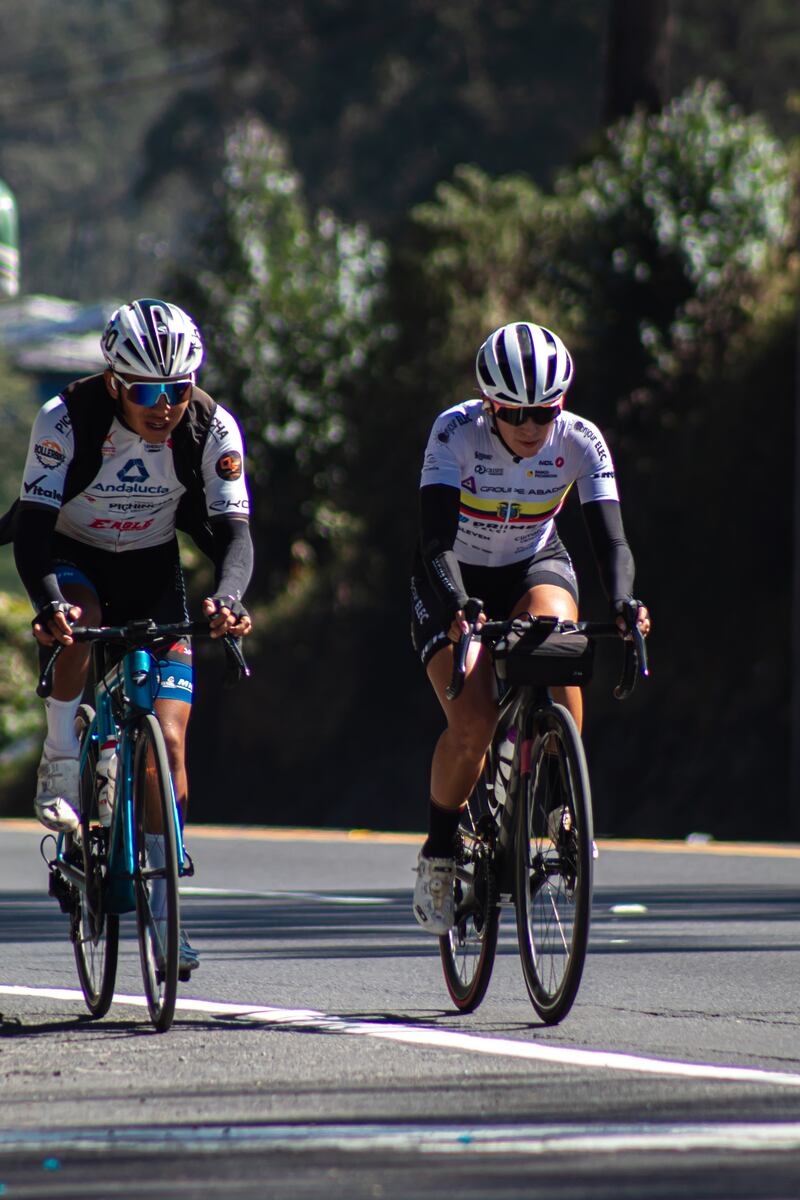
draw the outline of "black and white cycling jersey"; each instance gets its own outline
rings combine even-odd
[[[112,553],[162,545],[174,538],[177,506],[186,489],[176,474],[171,444],[147,442],[114,417],[102,447],[102,462],[94,479],[75,496],[63,503],[66,475],[74,453],[73,429],[64,400],[58,395],[43,406],[34,421],[19,499],[59,509],[55,532]],[[249,516],[249,503],[243,468],[243,448],[240,430],[232,415],[217,404],[203,450],[201,472],[208,516]]]
[[[435,421],[426,448],[421,477],[421,487],[440,484],[460,490],[458,529],[453,548],[459,562],[481,566],[507,566],[541,551],[553,535],[554,521],[572,485],[576,485],[581,503],[619,499],[611,455],[596,425],[570,412],[561,412],[552,424],[542,449],[532,457],[520,458],[513,454],[501,439],[479,398],[446,409]]]

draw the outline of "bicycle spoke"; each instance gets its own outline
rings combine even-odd
[[[523,971],[531,1000],[540,1016],[550,1023],[561,1019],[572,1005],[581,977],[587,942],[591,898],[592,836],[588,781],[579,736],[570,715],[557,705],[538,714],[543,727],[536,741],[519,812],[517,835],[517,915],[518,935]]]
[[[136,915],[142,973],[151,1020],[158,1031],[163,1032],[170,1027],[174,1014],[178,977],[178,934],[179,924],[176,845],[171,780],[162,731],[155,716],[147,714],[138,725],[134,757],[133,792],[134,837],[136,852],[135,879]]]
[[[449,994],[460,1011],[467,1012],[474,1010],[484,997],[492,973],[499,928],[499,910],[494,879],[492,848],[497,827],[489,803],[490,790],[482,777],[464,811],[459,832],[459,846],[456,857],[456,924],[440,941],[440,955]],[[491,773],[491,766],[487,764],[486,774]]]
[[[87,1007],[93,1017],[103,1017],[112,1002],[117,963],[119,930],[118,916],[105,911],[103,888],[107,868],[106,857],[106,834],[96,825],[95,778],[97,755],[93,744],[85,745],[91,735],[94,712],[88,705],[81,705],[76,718],[76,732],[81,743],[83,766],[80,782],[81,837],[71,839],[71,851],[78,860],[84,876],[83,889],[75,888],[75,905],[71,920],[71,935],[78,974]]]

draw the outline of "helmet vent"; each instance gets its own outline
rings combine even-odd
[[[531,397],[536,396],[536,375],[533,342],[529,328],[523,324],[518,324],[515,329],[520,354],[520,358],[527,395]]]
[[[514,379],[508,356],[505,340],[502,336],[498,341],[496,352],[496,358],[497,364],[507,389],[513,394],[515,390]]]

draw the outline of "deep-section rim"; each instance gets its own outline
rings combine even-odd
[[[536,711],[529,772],[521,776],[515,842],[515,887],[519,951],[527,990],[537,1014],[549,1025],[561,1021],[573,1005],[581,980],[588,944],[592,894],[593,834],[589,777],[581,738],[571,714],[562,705],[554,704]],[[553,837],[545,832],[543,818],[534,822],[533,851],[541,886],[530,892],[531,872],[528,855],[531,804],[537,779],[546,787],[542,771],[548,767],[547,741],[555,735],[560,746],[558,780],[570,788],[573,817],[571,829],[564,830],[563,821],[552,827]],[[565,967],[555,987],[548,977],[558,956],[546,954],[545,938],[552,931],[554,945],[568,946]],[[537,929],[537,915],[541,912],[546,923]],[[570,912],[572,920],[565,938],[564,929]],[[532,909],[531,900],[545,900]],[[565,864],[572,864],[572,870],[565,870]]]
[[[165,1032],[172,1024],[176,1002],[179,964],[179,908],[177,852],[173,810],[171,777],[163,733],[156,717],[152,714],[144,714],[136,727],[133,768],[133,832],[135,852],[134,882],[137,928],[142,976],[151,1020],[157,1032]],[[166,916],[161,930],[157,929],[149,900],[149,889],[143,874],[148,868],[144,838],[145,826],[145,784],[148,746],[153,748],[154,771],[164,842],[164,876],[166,888]],[[159,949],[157,962],[156,943]]]
[[[97,824],[95,775],[97,758],[96,746],[90,746],[80,778],[80,811],[81,827],[80,848],[87,891],[75,888],[76,901],[72,918],[71,933],[78,976],[88,1011],[96,1019],[103,1017],[112,1004],[118,959],[119,917],[105,912],[102,905],[102,892],[106,869],[105,856],[108,835]],[[82,750],[85,738],[89,735],[96,714],[89,704],[81,704],[76,715],[75,728]],[[78,849],[78,839],[72,838],[73,848]],[[95,901],[90,908],[89,897]]]

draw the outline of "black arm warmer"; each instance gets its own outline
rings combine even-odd
[[[15,563],[21,580],[36,611],[40,611],[52,602],[65,603],[65,599],[60,590],[53,567],[51,541],[59,513],[57,508],[21,502],[17,513],[13,543]]]
[[[215,567],[215,594],[232,597],[236,601],[241,599],[252,575],[253,561],[253,545],[248,521],[227,516],[216,516],[210,521],[213,539],[213,555]]]
[[[635,572],[635,565],[625,534],[622,521],[620,504],[614,500],[591,501],[583,505],[582,510],[603,586],[613,607],[620,600],[628,599],[632,596]]]
[[[453,614],[463,607],[468,597],[464,587],[460,567],[453,549],[458,527],[460,495],[459,489],[447,485],[433,484],[420,488],[420,548],[425,570],[437,596],[442,602],[448,613]]]

